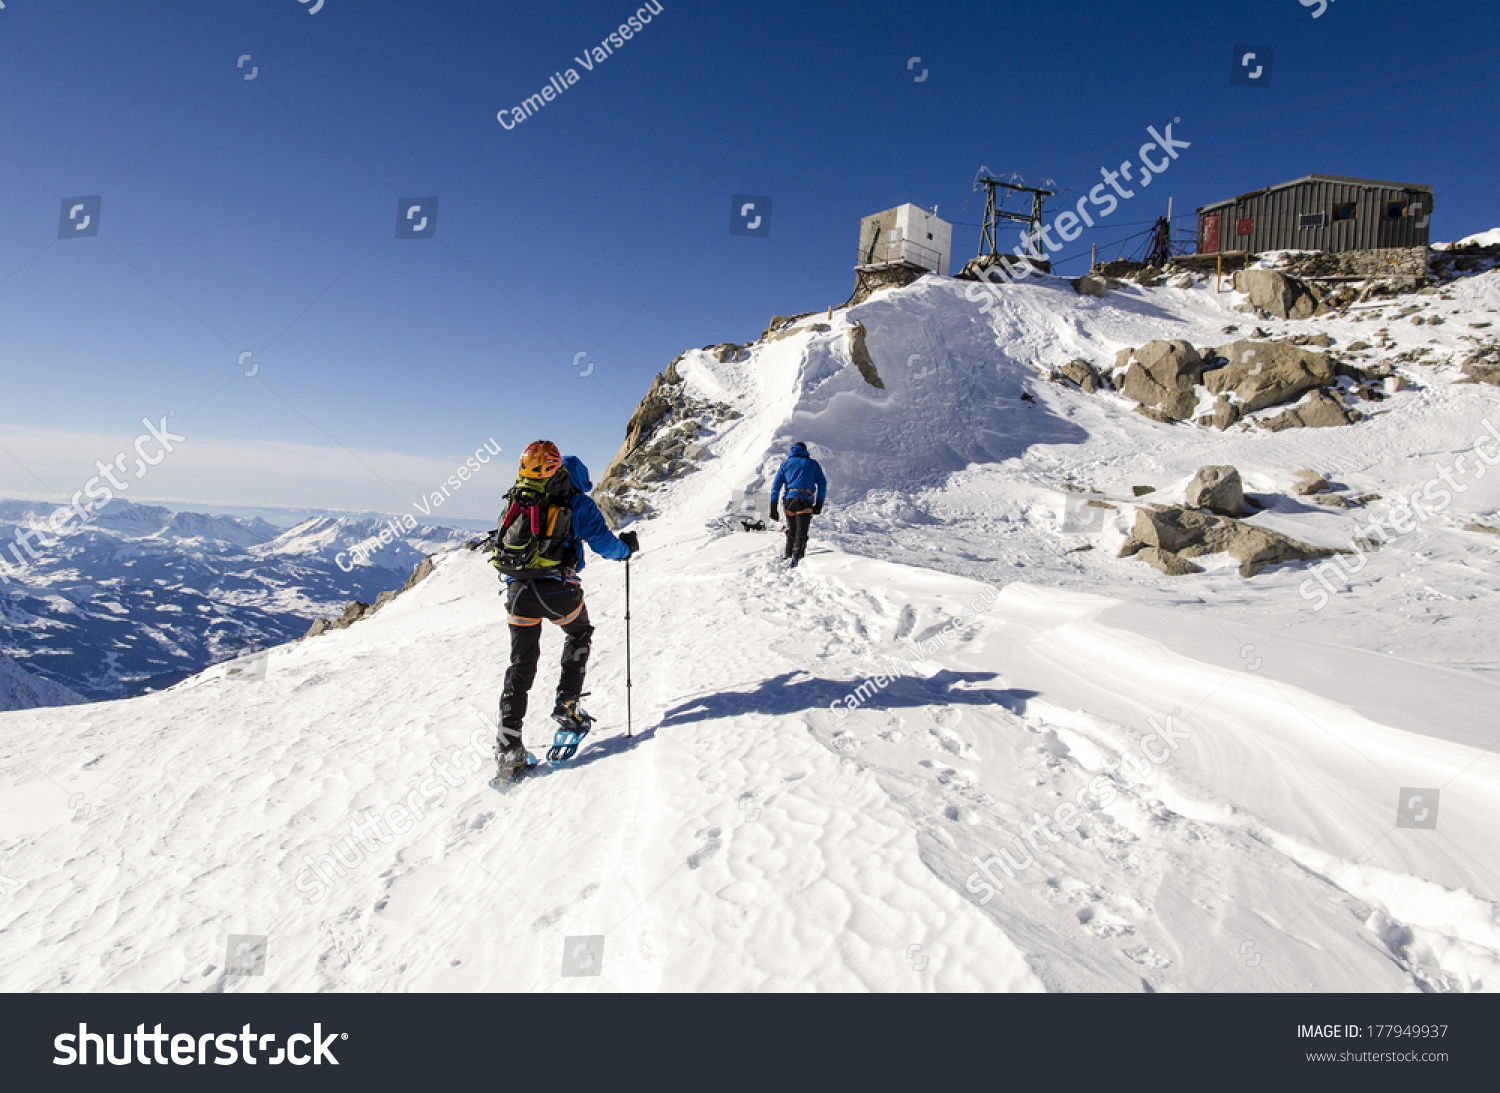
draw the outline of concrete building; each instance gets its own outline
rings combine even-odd
[[[952,225],[938,218],[935,213],[909,203],[862,219],[857,271],[873,271],[901,266],[948,275],[951,255]]]
[[[1433,210],[1433,187],[1425,185],[1315,174],[1198,208],[1198,250],[1200,254],[1297,250],[1337,252],[1378,249],[1424,247],[1428,245],[1430,216]]]

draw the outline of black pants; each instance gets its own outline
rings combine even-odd
[[[509,586],[507,605],[511,644],[510,664],[505,676],[500,706],[501,728],[513,730],[513,734],[502,734],[501,747],[520,743],[520,733],[528,705],[528,695],[536,675],[541,645],[541,624],[544,618],[559,626],[565,636],[557,694],[558,702],[577,697],[581,693],[594,630],[588,618],[583,591],[576,579],[545,579],[528,583],[514,582]]]
[[[811,511],[797,514],[786,514],[786,546],[785,557],[801,559],[805,553],[812,515]]]

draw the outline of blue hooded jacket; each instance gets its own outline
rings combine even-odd
[[[774,479],[771,491],[771,502],[773,506],[779,505],[783,489],[816,490],[816,503],[824,502],[827,490],[827,481],[821,466],[810,455],[804,444],[796,443],[791,447],[788,458],[783,462]]]
[[[597,505],[589,495],[592,485],[587,467],[576,456],[566,456],[562,462],[568,471],[573,488],[577,491],[571,501],[573,538],[577,548],[578,560],[575,569],[580,571],[584,566],[584,554],[580,542],[586,542],[601,557],[612,560],[624,560],[630,552],[625,543],[613,534]]]
[[[567,456],[562,459],[575,492],[570,504],[572,516],[572,542],[577,558],[574,572],[582,571],[585,563],[582,543],[586,542],[601,557],[613,560],[624,560],[630,552],[625,543],[613,534],[597,505],[588,494],[593,485],[587,468],[576,456]],[[506,577],[507,585],[514,578]]]

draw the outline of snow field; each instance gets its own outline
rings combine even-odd
[[[1287,497],[1295,470],[1317,466],[1353,493],[1413,490],[1500,409],[1500,391],[1450,384],[1444,366],[1408,365],[1415,387],[1380,405],[1394,412],[1350,428],[1262,435],[1157,425],[1113,395],[1088,396],[1037,380],[1033,363],[1110,362],[1118,348],[1165,336],[1223,345],[1222,325],[1254,325],[1205,287],[1078,297],[1060,281],[1016,286],[985,313],[955,282],[931,278],[725,364],[693,351],[679,365],[692,394],[731,402],[744,416],[720,427],[699,470],[660,488],[632,570],[635,740],[624,739],[623,567],[595,560],[583,574],[597,632],[588,682],[599,726],[571,764],[495,794],[470,739],[491,732],[508,642],[494,572],[475,553],[448,553],[428,580],[355,627],[270,652],[263,680],[230,678],[224,666],[140,700],[0,715],[0,944],[0,985],[11,990],[1111,990],[1493,990],[1500,981],[1493,832],[1500,801],[1494,731],[1496,540],[1462,528],[1500,507],[1499,475],[1479,480],[1439,519],[1373,556],[1353,585],[1317,613],[1297,594],[1306,569],[1280,566],[1248,581],[1214,557],[1203,574],[1173,580],[1113,555],[1130,522],[1133,484],[1173,502],[1198,465],[1232,462],[1271,506],[1257,520],[1313,542],[1342,543],[1362,517]],[[811,442],[833,485],[802,568],[781,568],[779,535],[716,531],[734,489],[764,489],[790,440]],[[1063,535],[1056,525],[1064,481],[1102,491],[1119,507],[1095,535]],[[525,742],[542,752],[560,637],[548,631]],[[1500,279],[1487,274],[1421,306],[1480,314],[1500,301]],[[1437,830],[1397,827],[1398,796],[1407,787],[1442,788]],[[228,934],[269,934],[264,976],[226,975]],[[600,976],[562,977],[564,937],[605,937]],[[847,322],[861,320],[886,389],[869,388],[847,359]],[[1463,350],[1456,319],[1435,330],[1390,324],[1399,343]],[[358,860],[313,900],[310,865],[338,844]],[[1270,324],[1274,333],[1327,330],[1345,344],[1370,323]],[[989,585],[1004,590],[956,634],[949,623]],[[877,687],[868,681],[926,642],[924,660]],[[360,849],[350,826],[367,809],[386,817]],[[425,811],[398,835],[393,807],[413,800]],[[1008,850],[1013,876],[990,863]]]

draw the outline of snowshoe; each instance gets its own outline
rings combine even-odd
[[[559,702],[554,711],[553,715],[559,726],[554,737],[554,742],[547,754],[548,762],[561,763],[567,761],[573,757],[584,738],[591,729],[595,719],[581,709],[580,697]]]

